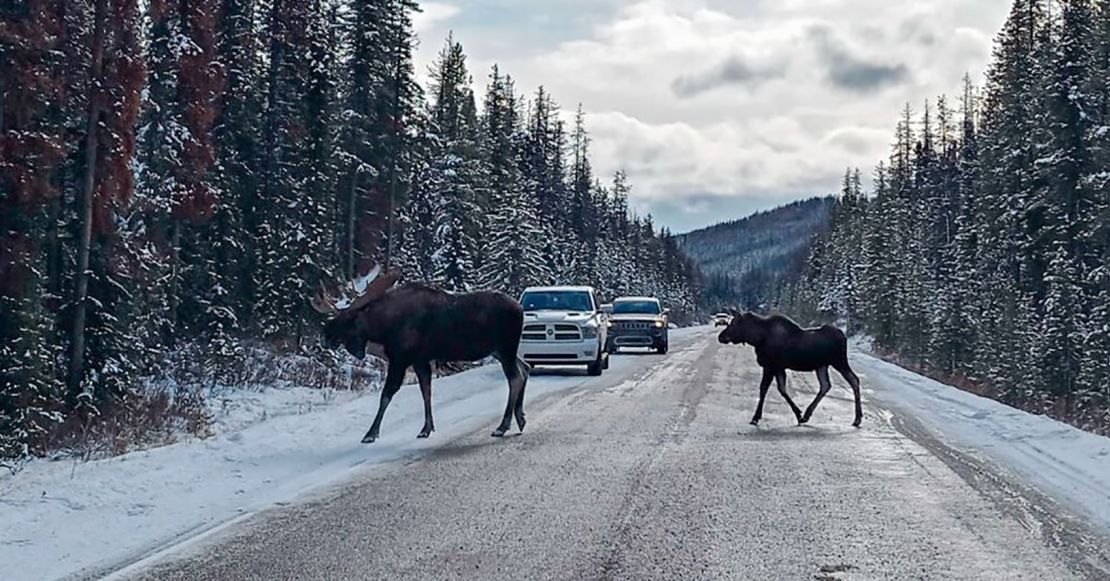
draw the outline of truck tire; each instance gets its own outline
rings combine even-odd
[[[587,372],[589,376],[601,376],[604,368],[604,361],[602,353],[599,352],[597,360],[587,365]]]

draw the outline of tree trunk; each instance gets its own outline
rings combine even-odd
[[[79,387],[84,371],[85,341],[85,330],[87,314],[88,274],[93,225],[93,210],[98,142],[97,132],[100,113],[99,96],[103,64],[103,51],[106,14],[106,0],[97,0],[95,4],[94,25],[91,50],[91,59],[86,131],[85,171],[80,206],[80,221],[81,225],[78,248],[70,363],[67,386],[74,393]]]
[[[404,85],[403,78],[404,73],[402,55],[404,51],[404,35],[398,23],[397,38],[397,43],[394,54],[394,95],[392,117],[392,145],[387,223],[388,227],[388,234],[385,259],[384,273],[391,271],[395,233],[395,215],[398,157],[400,152],[401,92]]]
[[[348,202],[347,217],[347,236],[345,252],[344,253],[346,262],[345,267],[346,275],[352,279],[356,276],[355,244],[356,236],[355,232],[356,224],[357,195],[358,171],[358,167],[353,165],[350,178],[351,182]]]

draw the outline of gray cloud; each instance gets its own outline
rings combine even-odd
[[[913,40],[925,47],[933,47],[937,42],[937,37],[934,31],[930,27],[930,23],[921,17],[917,17],[905,20],[899,25],[899,37]]]
[[[766,81],[784,76],[783,67],[754,67],[738,56],[734,55],[709,70],[698,73],[684,75],[674,79],[671,84],[672,90],[677,97],[688,98],[719,88],[730,85],[740,85],[754,87]]]
[[[839,39],[828,26],[812,26],[808,32],[809,39],[813,44],[821,64],[825,67],[826,80],[837,88],[848,91],[862,93],[899,84],[910,78],[909,70],[904,63],[889,64],[870,61],[856,55]]]

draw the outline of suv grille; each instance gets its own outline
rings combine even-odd
[[[654,327],[654,323],[643,321],[615,321],[615,327],[622,330],[646,330]]]

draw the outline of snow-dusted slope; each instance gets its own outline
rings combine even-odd
[[[871,388],[871,397],[886,405],[916,418],[948,445],[986,459],[1011,471],[1027,483],[1058,502],[1090,518],[1096,524],[1110,532],[1110,438],[1089,433],[1045,416],[1031,414],[924,377],[864,353],[856,352],[851,355],[855,370],[865,377],[864,383]]]

